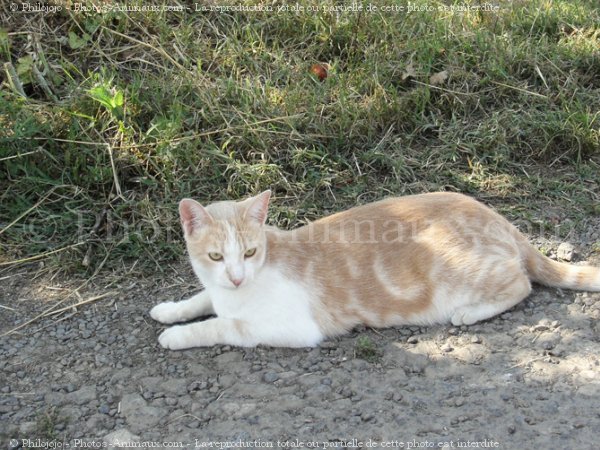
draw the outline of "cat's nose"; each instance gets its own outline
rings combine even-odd
[[[241,278],[230,278],[231,282],[237,287],[239,287],[243,281],[243,279]]]

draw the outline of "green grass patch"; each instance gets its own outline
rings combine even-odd
[[[322,215],[387,196],[441,190],[464,191],[495,205],[511,218],[545,222],[545,205],[566,209],[576,224],[587,215],[598,215],[600,143],[600,12],[594,1],[537,0],[530,2],[500,2],[497,12],[450,10],[459,2],[411,2],[436,8],[433,12],[382,12],[383,6],[408,6],[408,2],[370,2],[380,9],[376,12],[325,12],[336,2],[302,2],[303,7],[320,8],[318,13],[277,12],[195,11],[122,12],[62,11],[55,14],[14,14],[0,26],[0,53],[4,62],[0,83],[0,264],[41,257],[56,271],[90,273],[102,268],[117,269],[136,260],[140,269],[156,271],[183,252],[175,206],[180,198],[191,196],[203,202],[239,198],[271,187],[276,195],[270,221],[289,228]],[[314,63],[328,64],[328,77],[321,82],[309,70]],[[442,72],[448,76],[440,82],[431,77]]]
[[[375,363],[381,360],[382,355],[382,351],[378,349],[375,343],[367,336],[361,334],[356,340],[354,350],[354,354],[355,358],[363,359],[371,363]]]

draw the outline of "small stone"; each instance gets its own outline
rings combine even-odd
[[[145,400],[138,394],[126,394],[121,401],[121,413],[125,418],[134,431],[140,430],[141,431],[156,426],[165,415],[166,412],[158,407],[148,406]]]
[[[280,378],[278,374],[274,372],[268,372],[263,375],[263,380],[268,383],[272,383],[276,381]]]
[[[458,335],[460,329],[453,327],[448,330],[448,334],[454,336]]]
[[[556,345],[552,342],[548,341],[542,343],[542,348],[545,350],[552,350],[555,346]]]
[[[477,335],[473,335],[470,340],[471,343],[476,344],[481,344],[482,342],[482,341],[481,337]]]
[[[103,404],[98,408],[98,412],[102,414],[108,414],[110,413],[110,409],[109,405],[105,404]]]
[[[567,261],[569,262],[573,260],[575,253],[575,247],[571,244],[567,242],[562,242],[559,246],[557,250],[557,257],[562,260]]]
[[[368,422],[372,421],[375,417],[375,415],[371,412],[366,412],[361,415],[362,422]]]
[[[445,343],[445,344],[440,347],[442,348],[440,348],[442,352],[451,352],[455,349],[448,343]]]
[[[319,347],[323,349],[334,349],[338,347],[338,345],[336,342],[330,341],[324,341],[319,344]]]
[[[408,344],[417,344],[418,342],[418,338],[414,336],[412,336],[408,338],[407,341]]]
[[[96,390],[95,386],[86,386],[76,391],[71,392],[66,396],[69,401],[78,405],[83,405],[88,404],[93,401],[96,397]]]

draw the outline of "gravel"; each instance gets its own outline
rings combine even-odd
[[[54,317],[46,317],[12,335],[0,337],[0,357],[3,367],[0,391],[0,435],[5,443],[13,439],[106,442],[110,449],[127,442],[178,441],[193,447],[211,442],[252,442],[254,448],[270,443],[286,448],[320,447],[369,448],[368,441],[397,448],[443,443],[492,442],[492,448],[593,448],[600,425],[600,301],[599,293],[581,293],[538,287],[528,299],[496,319],[468,327],[436,326],[372,330],[361,326],[346,336],[328,340],[315,349],[234,348],[227,346],[172,352],[158,347],[157,336],[163,328],[148,317],[148,310],[157,302],[187,297],[194,289],[181,280],[194,281],[186,263],[176,272],[147,280],[139,279],[135,290],[123,289],[118,295]],[[50,279],[34,280],[34,272],[20,269],[3,281],[1,303],[17,310],[0,314],[0,334],[47,309],[58,289],[76,286]],[[357,337],[366,335],[376,348],[374,358],[357,358]],[[110,280],[97,279],[84,298],[104,293]]]

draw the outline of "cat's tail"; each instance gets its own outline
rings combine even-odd
[[[531,280],[547,286],[557,287],[577,290],[600,291],[600,268],[589,266],[576,266],[564,263],[557,262],[543,255],[528,243],[528,247],[524,256],[526,269]]]

